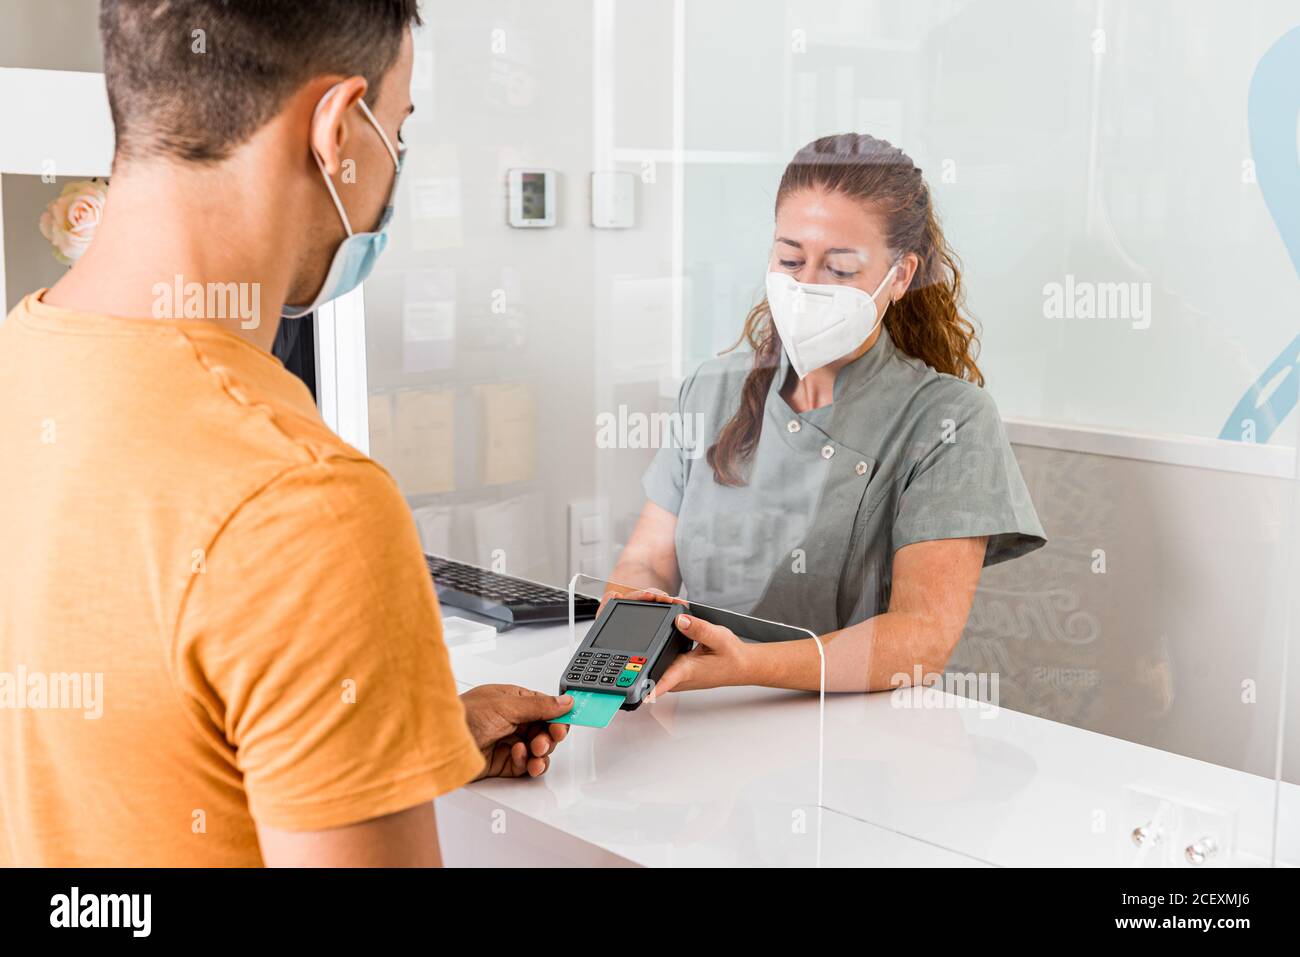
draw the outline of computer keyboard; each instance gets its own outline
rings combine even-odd
[[[425,558],[441,604],[465,610],[501,623],[507,628],[512,625],[567,621],[569,613],[569,596],[565,590],[483,569],[476,566],[442,557],[425,554]],[[586,595],[575,595],[575,620],[595,618],[600,601]]]

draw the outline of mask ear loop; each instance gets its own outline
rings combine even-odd
[[[890,299],[888,304],[883,310],[875,301],[881,290],[885,288],[891,277],[898,267],[901,259],[892,264],[875,291],[870,296],[876,312],[876,318],[870,333],[868,333],[868,337],[873,334],[882,326],[885,314],[887,312],[888,306],[893,304],[894,300]]]
[[[881,290],[885,288],[891,277],[898,268],[899,261],[895,261],[891,266],[876,289],[871,295],[871,299],[875,300]],[[891,305],[894,301],[891,297],[890,301]]]
[[[365,99],[361,99],[356,102],[365,115],[380,137],[394,163],[395,169],[400,168],[400,163],[398,151],[394,147],[381,126],[364,100]]]
[[[312,154],[322,174],[331,197],[343,223],[347,237],[353,237],[353,231],[336,188],[325,168],[318,151],[313,147]],[[400,162],[398,154],[384,131],[363,99],[359,99],[357,103],[368,120],[377,132],[395,165],[395,169],[400,170]],[[339,87],[337,83],[326,92],[318,103],[313,114],[313,123],[322,108]]]

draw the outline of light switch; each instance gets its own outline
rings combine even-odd
[[[591,201],[592,225],[598,228],[617,229],[629,228],[635,225],[635,204],[636,180],[632,174],[623,172],[603,171],[591,173]]]
[[[584,545],[596,544],[602,540],[603,534],[602,521],[599,515],[583,516],[580,522],[580,543]]]
[[[610,523],[607,501],[599,499],[572,501],[568,507],[567,533],[568,543],[568,562],[570,570],[593,577],[602,578],[607,576],[611,566],[610,543],[608,539]]]

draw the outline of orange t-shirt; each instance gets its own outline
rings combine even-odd
[[[41,303],[42,290],[22,301],[0,326],[0,866],[197,866],[261,864],[254,822],[282,829],[324,829],[414,807],[471,780],[482,768],[450,672],[436,600],[409,511],[392,479],[378,465],[337,438],[323,423],[307,389],[270,355],[206,320],[137,320],[73,312]]]

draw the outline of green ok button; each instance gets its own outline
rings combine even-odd
[[[621,687],[628,687],[634,683],[639,673],[632,671],[624,671],[619,676],[616,682],[616,686]]]

